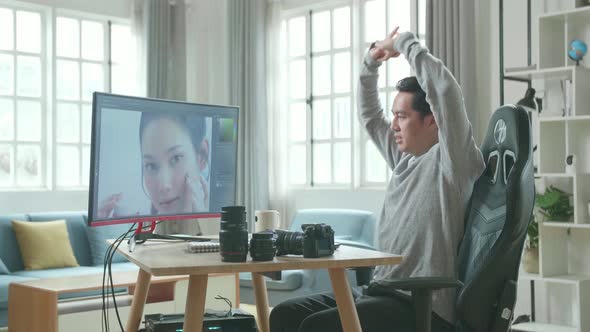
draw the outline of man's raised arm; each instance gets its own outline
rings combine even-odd
[[[483,169],[483,159],[473,137],[471,124],[467,117],[461,89],[455,78],[440,60],[430,54],[427,48],[423,47],[413,33],[405,32],[392,38],[394,51],[403,53],[410,64],[420,85],[426,94],[426,100],[430,105],[439,130],[439,141],[443,158],[443,165],[449,172],[470,172],[468,171],[479,172]]]
[[[387,162],[390,168],[393,169],[401,157],[401,153],[398,149],[394,136],[390,121],[387,120],[383,107],[380,103],[377,85],[378,77],[378,69],[382,62],[375,60],[379,55],[378,50],[372,49],[366,53],[360,70],[360,74],[358,90],[358,112],[359,120],[374,143]]]

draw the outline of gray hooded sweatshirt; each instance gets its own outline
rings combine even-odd
[[[454,77],[441,61],[430,54],[427,48],[422,46],[412,33],[401,33],[394,45],[408,60],[426,96],[439,129],[438,134],[439,141],[424,154],[415,156],[399,151],[390,125],[380,104],[377,85],[379,63],[367,54],[361,67],[359,87],[359,117],[362,124],[393,172],[387,190],[378,226],[378,241],[380,251],[403,255],[403,261],[397,265],[376,267],[374,280],[410,277],[457,277],[456,258],[464,229],[464,216],[474,183],[485,169],[483,157],[473,138],[471,125],[467,117],[460,87]],[[456,291],[452,288],[433,292],[433,310],[440,316],[453,324],[454,320]],[[389,61],[402,61],[400,58]]]

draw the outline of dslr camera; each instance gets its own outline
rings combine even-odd
[[[301,227],[303,232],[293,232],[281,230],[275,230],[276,234],[276,238],[275,242],[277,250],[276,255],[278,256],[291,254],[296,255],[302,255],[306,258],[315,258],[333,255],[336,248],[334,241],[334,230],[328,225],[321,223],[319,224],[303,224]]]

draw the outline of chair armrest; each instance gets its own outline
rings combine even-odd
[[[389,289],[399,289],[408,291],[419,290],[436,290],[446,288],[458,288],[463,286],[462,282],[453,278],[439,277],[414,277],[410,278],[392,279],[377,281],[373,283],[368,287],[370,288],[376,284]]]
[[[398,289],[411,291],[413,305],[416,317],[416,332],[431,332],[432,295],[432,291],[444,288],[456,288],[464,286],[462,282],[453,278],[435,277],[413,277],[415,278],[392,279],[377,281],[371,283],[368,288],[368,295],[379,296],[399,296]]]
[[[374,266],[368,266],[366,267],[355,267],[349,268],[347,269],[355,271],[356,275],[356,282],[357,286],[366,286],[370,284],[373,276],[373,272],[375,268]]]

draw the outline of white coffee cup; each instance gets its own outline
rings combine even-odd
[[[273,230],[279,227],[280,219],[280,215],[278,211],[274,210],[255,210],[255,231],[260,232],[266,230]]]

